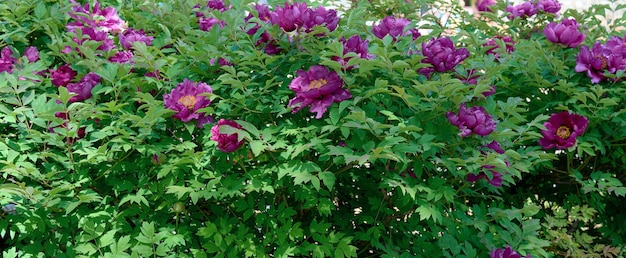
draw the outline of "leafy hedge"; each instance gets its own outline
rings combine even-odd
[[[626,221],[621,214],[626,193],[626,82],[626,18],[602,19],[625,8],[625,4],[595,5],[589,11],[562,10],[556,0],[531,1],[515,5],[500,1],[477,1],[481,12],[472,15],[460,7],[433,1],[356,1],[348,8],[337,10],[314,3],[276,3],[260,5],[246,1],[170,1],[144,0],[79,3],[61,0],[35,0],[0,2],[0,206],[0,248],[4,257],[155,257],[159,256],[182,257],[487,257],[623,257]]]

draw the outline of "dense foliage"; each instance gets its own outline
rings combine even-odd
[[[622,257],[624,248],[626,217],[621,215],[626,193],[626,41],[625,29],[624,4],[595,5],[588,11],[563,10],[556,0],[529,1],[517,4],[487,0],[476,3],[481,12],[472,15],[460,7],[433,0],[409,1],[354,1],[350,7],[333,9],[318,3],[287,3],[270,1],[268,6],[242,1],[132,0],[77,3],[72,0],[31,0],[0,2],[0,249],[4,257],[271,257],[521,257]]]

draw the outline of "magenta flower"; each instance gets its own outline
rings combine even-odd
[[[116,53],[113,56],[109,57],[109,61],[111,62],[118,63],[130,63],[133,57],[133,55],[132,51],[120,51]]]
[[[263,31],[255,45],[256,46],[264,50],[267,54],[271,55],[279,53],[281,50],[277,44],[275,39],[273,39],[267,31]],[[258,4],[254,6],[254,7],[257,12],[257,18],[266,23],[270,22],[271,17],[268,5]],[[255,35],[262,26],[254,22],[255,26],[245,32],[249,35]],[[247,22],[253,23],[249,21],[253,17],[253,14],[249,14],[245,19],[246,23]]]
[[[507,246],[506,249],[498,249],[492,250],[490,254],[490,258],[522,258],[522,256],[515,251],[509,246]],[[528,255],[523,258],[532,258],[530,257],[532,256]]]
[[[510,19],[517,17],[523,18],[527,18],[537,14],[538,10],[536,5],[534,3],[530,2],[525,2],[518,5],[512,6],[507,6],[505,11],[510,13],[511,14],[507,17]]]
[[[217,24],[221,30],[225,25],[225,22],[216,18],[211,17],[207,18],[203,17],[200,17],[199,20],[199,28],[204,31],[209,31]]]
[[[465,83],[469,85],[477,85],[478,83],[478,79],[483,75],[475,70],[477,69],[468,69],[466,74],[459,74],[455,75],[456,78]],[[490,96],[496,93],[496,86],[492,85],[491,84],[491,88],[489,91],[481,93],[485,97],[486,97]],[[473,86],[472,88],[469,89],[473,89]]]
[[[197,112],[197,110],[208,106],[212,102],[205,96],[201,95],[207,93],[212,93],[212,88],[205,83],[201,82],[195,83],[185,78],[183,82],[178,84],[170,93],[164,95],[164,105],[168,108],[177,112],[173,117],[184,122],[188,122],[193,119],[200,120],[205,119],[205,115]]]
[[[77,21],[66,24],[66,26],[69,32],[75,32],[76,27],[84,30],[84,28],[92,28],[100,31],[116,33],[120,32],[126,29],[127,25],[119,16],[116,9],[113,7],[109,7],[101,9],[100,3],[96,0],[92,8],[90,8],[89,2],[82,6],[73,0],[69,1],[76,5],[72,7],[72,11],[68,15]]]
[[[320,6],[315,9],[307,8],[302,18],[303,22],[303,27],[305,28],[305,32],[309,33],[317,26],[325,26],[330,32],[334,31],[337,27],[339,20],[336,10],[328,10],[322,6]]]
[[[77,72],[70,68],[69,64],[64,64],[66,65],[59,66],[57,69],[53,70],[49,70],[49,76],[51,79],[52,84],[58,87],[61,86],[67,86],[69,82],[71,82],[76,77],[77,73]]]
[[[607,45],[596,42],[590,50],[587,46],[582,46],[578,55],[575,68],[575,72],[587,72],[587,74],[591,79],[591,83],[597,83],[605,78],[604,73],[608,72],[613,74],[620,70],[626,70],[626,46],[619,43],[624,41],[616,36],[607,41]]]
[[[304,27],[304,22],[303,17],[307,9],[309,9],[306,3],[302,2],[298,3],[298,2],[292,4],[287,2],[285,2],[283,7],[276,5],[276,10],[270,13],[270,19],[271,23],[279,26],[282,30],[286,32],[290,32],[298,29]]]
[[[469,56],[469,51],[465,48],[456,49],[451,39],[446,37],[442,37],[444,38],[432,39],[428,43],[424,42],[422,44],[422,53],[426,58],[421,60],[422,63],[432,64],[432,67],[424,68],[420,68],[418,72],[428,77],[435,71],[440,72],[445,72],[454,70],[455,67]]]
[[[48,128],[49,132],[54,133],[56,128],[60,127],[65,129],[69,131],[74,129],[75,127],[67,123],[71,121],[70,120],[69,116],[69,112],[56,112],[55,115],[56,118],[60,118],[64,121],[61,125],[54,127],[52,127]],[[77,130],[77,137],[75,138],[67,139],[68,144],[73,144],[77,139],[81,139],[85,137],[86,133],[86,127],[79,127]]]
[[[477,0],[476,2],[476,6],[479,12],[492,12],[491,7],[492,6],[496,4],[496,1],[494,0]]]
[[[357,35],[354,35],[347,40],[344,38],[339,39],[343,44],[344,48],[343,49],[343,54],[344,56],[349,53],[356,53],[357,57],[365,59],[371,59],[376,56],[368,53],[368,40],[364,39]],[[337,56],[333,56],[331,59],[341,64],[344,69],[350,70],[354,68],[353,66],[348,66],[347,63],[353,57],[345,57],[345,58]]]
[[[555,14],[559,12],[561,8],[561,4],[556,0],[539,0],[536,5],[537,9],[541,11],[543,11],[547,13],[551,13]]]
[[[149,46],[151,45],[154,38],[154,37],[150,36],[146,36],[143,29],[139,30],[136,30],[132,28],[130,28],[123,32],[125,33],[120,33],[119,36],[119,40],[123,48],[128,49],[128,50],[132,49],[132,44],[135,42],[143,42],[147,45],[145,46]]]
[[[489,183],[495,187],[502,187],[502,173],[495,171],[496,167],[492,165],[485,165],[481,167],[488,172],[492,174],[491,180],[487,175],[486,172],[480,172],[478,175],[474,174],[470,174],[466,177],[468,182],[475,182],[480,179],[485,179],[489,181]],[[501,146],[498,142],[494,140],[488,144],[482,147],[495,152],[499,154],[504,154],[504,151]],[[483,155],[486,155],[484,151],[480,150]],[[505,163],[509,166],[508,162]]]
[[[377,38],[383,39],[386,35],[390,35],[395,41],[399,37],[411,35],[413,40],[417,39],[421,35],[417,29],[415,28],[410,29],[405,32],[405,28],[410,24],[410,20],[403,18],[397,18],[393,16],[387,16],[381,20],[378,24],[372,27],[372,32]]]
[[[310,112],[317,113],[316,118],[320,119],[330,105],[334,102],[340,102],[352,97],[351,93],[347,90],[343,88],[343,81],[335,71],[329,71],[327,67],[315,65],[311,67],[308,71],[300,70],[297,72],[299,76],[290,83],[289,88],[296,93],[296,97],[290,100],[288,106],[292,108],[294,113],[307,106],[310,106]]]
[[[446,116],[451,124],[456,126],[459,128],[461,137],[466,137],[474,133],[483,136],[487,135],[494,131],[496,127],[496,123],[492,116],[487,113],[482,106],[478,106],[472,107],[468,109],[465,103],[461,103],[458,114],[451,112],[447,112]]]
[[[552,42],[557,44],[561,44],[571,48],[577,46],[584,41],[586,36],[578,30],[578,24],[575,19],[563,19],[561,23],[557,24],[552,22],[547,25],[544,30],[544,34],[548,40]]]
[[[546,150],[554,148],[561,149],[566,149],[575,145],[577,137],[583,134],[588,124],[588,120],[586,117],[570,113],[566,111],[552,114],[547,123],[543,123],[547,130],[542,130],[543,139],[542,137],[538,143]]]
[[[8,46],[5,46],[0,52],[0,73],[3,72],[13,73],[14,64],[17,60],[16,58],[12,57],[13,52],[12,51]]]
[[[32,46],[30,46],[26,48],[24,52],[24,56],[26,56],[28,61],[31,62],[35,62],[39,60],[39,52],[36,47]]]
[[[82,38],[73,38],[73,41],[81,45],[87,40],[91,40],[101,42],[101,46],[98,46],[97,50],[105,51],[109,51],[115,47],[114,44],[113,40],[108,37],[109,35],[107,32],[94,30],[93,28],[83,28],[82,31],[83,36]],[[88,38],[83,37],[87,35]],[[71,48],[68,50],[71,51]]]
[[[497,58],[499,57],[499,53],[495,50],[499,48],[499,46],[496,42],[496,39],[501,40],[502,40],[504,44],[506,47],[506,53],[510,53],[514,51],[514,46],[515,42],[512,41],[510,37],[495,36],[493,39],[488,40],[488,42],[482,45],[485,47],[490,47],[486,49],[486,54],[491,54],[495,56]]]
[[[232,152],[236,150],[243,145],[243,140],[239,141],[237,133],[228,134],[219,132],[222,126],[228,126],[232,127],[236,129],[242,129],[241,125],[234,121],[230,120],[220,119],[216,125],[211,128],[211,140],[217,142],[217,147],[220,151],[225,152]]]
[[[70,103],[74,102],[81,101],[91,98],[92,96],[91,90],[99,83],[101,82],[101,78],[96,73],[90,72],[81,78],[80,82],[74,83],[68,83],[66,86],[68,92],[73,93],[77,95],[71,97],[69,100]]]
[[[222,0],[209,0],[207,4],[207,7],[214,10],[219,10],[217,11],[223,12],[230,8],[230,7],[227,8]]]

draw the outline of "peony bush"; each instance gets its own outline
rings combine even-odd
[[[618,0],[583,11],[563,10],[558,0],[475,1],[478,12],[471,14],[458,5],[432,0],[410,1],[355,1],[345,8],[313,2],[270,1],[266,4],[242,0],[176,1],[143,0],[113,1],[36,0],[0,2],[0,207],[0,252],[7,257],[623,257],[626,221],[621,215],[626,193],[626,17],[603,18],[626,9]]]

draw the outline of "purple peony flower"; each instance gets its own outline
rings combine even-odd
[[[344,82],[335,71],[329,71],[327,67],[315,65],[311,67],[308,71],[300,70],[297,72],[299,76],[290,83],[289,88],[297,93],[295,98],[291,99],[288,106],[293,108],[293,114],[305,107],[310,105],[310,112],[317,113],[316,118],[320,119],[330,105],[334,102],[340,102],[352,97],[351,93],[347,90],[342,88]]]
[[[315,9],[307,8],[302,17],[303,23],[303,27],[305,28],[305,32],[308,33],[312,31],[317,26],[325,26],[330,32],[334,31],[337,27],[339,20],[336,10],[328,10],[322,6]],[[320,37],[322,35],[316,34]]]
[[[133,55],[132,51],[120,51],[116,53],[113,56],[109,57],[109,61],[111,62],[118,63],[130,63],[133,57]]]
[[[410,29],[405,32],[405,28],[410,24],[410,21],[404,18],[398,18],[391,16],[387,16],[380,21],[379,24],[372,26],[372,32],[377,38],[383,39],[386,35],[390,35],[395,41],[399,37],[411,35],[414,41],[416,39],[421,35],[418,30],[414,28]]]
[[[223,12],[230,8],[231,7],[226,7],[223,1],[221,0],[209,0],[207,4],[207,7],[214,10],[219,10],[217,11]]]
[[[552,114],[548,122],[544,123],[546,130],[542,130],[543,139],[542,137],[538,143],[546,150],[554,148],[561,149],[566,149],[575,145],[577,137],[583,134],[588,124],[588,120],[586,117],[570,113],[566,110],[561,112]]]
[[[119,34],[119,40],[123,48],[128,49],[128,50],[132,49],[132,43],[137,42],[144,42],[147,46],[151,45],[154,38],[154,37],[150,36],[146,36],[143,29],[139,30],[134,30],[133,28],[129,28],[129,29]]]
[[[499,154],[504,154],[505,152],[502,148],[499,142],[497,142],[495,140],[484,146],[485,147],[489,149],[494,151]]]
[[[552,22],[547,25],[544,30],[544,34],[548,40],[552,42],[557,44],[561,44],[571,48],[577,46],[584,41],[586,36],[578,30],[578,24],[575,19],[564,19],[561,23],[557,24]]]
[[[475,182],[480,179],[486,179],[489,183],[495,187],[502,187],[502,173],[495,171],[496,167],[492,165],[485,165],[481,167],[487,171],[485,172],[481,172],[477,175],[475,174],[470,174],[466,177],[468,182]],[[494,140],[488,144],[482,147],[495,152],[499,154],[504,154],[504,151],[501,146],[498,142]],[[492,174],[491,179],[487,176],[487,172],[488,172]],[[481,150],[481,154],[485,155],[487,154]],[[506,165],[509,166],[509,162],[506,162]]]
[[[477,0],[476,2],[476,6],[479,12],[492,12],[491,7],[492,6],[496,4],[496,1],[494,0]]]
[[[12,57],[13,52],[12,51],[8,46],[5,46],[0,52],[0,73],[3,72],[13,73],[14,64],[17,60],[16,58]]]
[[[507,246],[506,249],[498,249],[492,250],[492,252],[490,254],[490,258],[522,258],[522,256],[515,251],[509,246]],[[527,258],[531,258],[530,254],[524,257]]]
[[[74,83],[68,83],[66,86],[68,92],[73,93],[77,95],[71,97],[69,100],[70,103],[84,100],[89,99],[92,95],[91,91],[97,84],[101,82],[101,78],[96,73],[90,72],[81,78],[80,82]]]
[[[511,14],[507,17],[510,19],[517,17],[523,18],[527,18],[535,15],[538,11],[537,7],[534,3],[530,2],[525,2],[518,5],[512,6],[507,6],[505,11],[510,13]]]
[[[606,77],[602,74],[608,69],[609,61],[609,57],[606,53],[605,48],[600,42],[596,42],[590,50],[588,46],[582,46],[578,55],[577,54],[577,59],[575,69],[576,72],[587,72],[587,74],[591,79],[591,83],[598,83]]]
[[[281,50],[277,44],[275,39],[272,39],[271,35],[267,31],[263,31],[260,36],[255,45],[256,46],[264,50],[267,54],[271,55],[279,53]],[[268,5],[258,4],[254,6],[254,7],[257,12],[257,17],[262,21],[266,23],[270,22],[271,17]],[[261,27],[261,25],[248,21],[254,16],[251,12],[245,19],[246,22],[252,23],[256,25],[245,32],[249,35],[255,35]]]
[[[115,47],[113,40],[108,37],[109,35],[107,32],[94,30],[93,28],[83,28],[82,30],[83,38],[73,38],[73,41],[80,45],[81,45],[87,40],[102,42],[100,46],[98,46],[97,50],[105,51],[109,51]],[[84,38],[85,35],[89,38]],[[71,48],[68,50],[71,51]]]
[[[204,31],[209,31],[214,27],[217,23],[220,29],[224,27],[225,26],[225,22],[216,18],[209,17],[211,18],[200,17],[199,20],[199,28]]]
[[[216,125],[211,128],[211,140],[215,141],[218,145],[217,147],[220,151],[225,152],[232,152],[236,150],[243,145],[243,140],[238,141],[238,133],[226,134],[220,132],[220,128],[225,125],[238,129],[242,129],[241,125],[234,121],[230,120],[220,119]]]
[[[358,58],[371,59],[376,56],[368,53],[368,40],[362,39],[359,35],[354,35],[347,40],[344,38],[339,39],[343,44],[343,55],[350,53],[356,53]],[[345,58],[337,56],[333,56],[331,59],[340,63],[344,69],[350,70],[354,68],[353,66],[348,66],[347,63],[353,57],[345,57]]]
[[[205,115],[197,112],[197,110],[208,106],[211,102],[206,96],[202,96],[201,94],[208,93],[212,93],[212,88],[205,83],[201,82],[195,83],[186,79],[183,82],[178,84],[176,88],[169,93],[164,95],[164,105],[168,108],[177,112],[173,117],[184,122],[188,122],[193,119],[200,120],[204,119]]]
[[[116,33],[120,32],[126,29],[127,25],[119,16],[116,9],[113,7],[109,7],[101,9],[100,3],[96,0],[92,8],[91,9],[89,3],[82,5],[78,4],[75,0],[70,0],[70,3],[77,4],[71,8],[73,12],[69,12],[69,16],[77,20],[66,25],[69,32],[75,32],[76,27],[84,30],[84,28],[91,28],[100,31]]]
[[[426,58],[421,61],[423,63],[431,64],[433,67],[424,68],[420,68],[418,72],[428,77],[435,71],[440,72],[445,72],[454,70],[455,67],[469,56],[469,51],[465,48],[456,49],[452,40],[446,37],[442,37],[444,38],[432,39],[428,43],[424,42],[422,44],[422,53]]]
[[[539,0],[536,5],[536,6],[539,11],[543,11],[547,13],[551,13],[556,14],[560,11],[561,7],[561,4],[556,0]]]
[[[57,69],[53,70],[49,70],[49,76],[51,79],[52,84],[58,87],[61,86],[65,87],[70,82],[76,77],[77,73],[77,72],[70,68],[69,64],[64,64],[66,65],[59,66]]]
[[[276,10],[270,13],[270,19],[271,23],[279,26],[282,30],[286,32],[290,32],[298,29],[304,27],[304,22],[303,17],[306,11],[309,9],[306,3],[302,2],[298,3],[298,2],[292,4],[286,2],[283,7],[276,5]]]
[[[30,46],[26,48],[24,52],[24,56],[26,56],[29,62],[35,62],[39,60],[39,52],[36,47],[32,46]]]
[[[458,127],[460,131],[460,135],[463,137],[467,137],[473,133],[483,136],[487,135],[494,131],[496,127],[496,123],[491,116],[486,112],[482,106],[478,106],[472,107],[468,109],[465,103],[461,103],[458,115],[452,112],[447,112],[446,116],[450,123]]]
[[[65,121],[60,125],[56,127],[54,127],[48,128],[49,132],[55,133],[55,128],[59,127],[63,128],[67,130],[72,130],[74,127],[67,123],[70,122],[69,116],[69,112],[56,112],[54,116],[61,119]],[[69,144],[72,144],[78,139],[81,139],[85,137],[86,127],[79,127],[77,130],[77,139],[76,138],[68,139],[67,140]]]
[[[499,46],[496,41],[496,39],[499,40],[503,41],[503,42],[506,47],[506,53],[510,53],[514,51],[514,46],[515,42],[512,41],[510,37],[495,36],[493,39],[488,40],[488,42],[482,45],[485,47],[490,47],[486,49],[486,54],[491,54],[495,56],[497,58],[499,57],[499,53],[495,50],[499,48]]]

